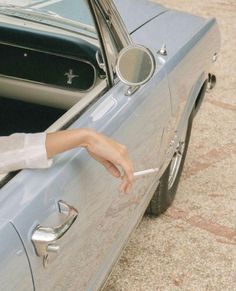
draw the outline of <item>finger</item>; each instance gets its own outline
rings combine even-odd
[[[119,191],[123,193],[125,193],[125,191],[126,185],[123,183],[121,183],[119,187]]]
[[[108,171],[110,174],[117,178],[118,178],[122,175],[121,174],[118,168],[113,163],[98,156],[94,154],[89,151],[88,151],[91,156],[97,161],[103,165]]]
[[[122,175],[121,174],[119,170],[115,165],[108,161],[106,161],[104,165],[108,172],[113,176],[117,178],[118,178]]]
[[[124,175],[122,178],[122,182],[119,188],[120,191],[128,194],[131,191],[132,187],[132,183],[133,185],[132,181],[129,181],[127,175]]]
[[[132,190],[133,185],[128,185],[128,187],[126,189],[126,193],[129,194]]]
[[[126,182],[125,182],[121,184],[119,188],[119,191],[124,193],[129,194],[131,192],[132,186],[132,185]]]
[[[101,162],[110,174],[117,178],[118,178],[122,175],[121,174],[119,170],[115,165],[108,161],[101,161]]]
[[[127,193],[129,192],[129,189],[131,189],[133,184],[133,181],[128,179],[127,175],[126,175],[124,176],[123,176],[121,185],[120,186],[120,191]]]
[[[123,164],[122,165],[123,171],[124,169],[124,173],[123,177],[124,183],[133,185],[134,175],[133,167],[131,161],[128,160],[128,162],[126,162]]]

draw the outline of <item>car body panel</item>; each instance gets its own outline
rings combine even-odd
[[[164,44],[166,47],[167,55],[163,56],[159,54],[158,62],[164,64],[167,72],[171,98],[171,103],[172,117],[168,125],[169,133],[169,142],[174,139],[173,150],[168,150],[168,157],[165,157],[166,165],[171,157],[174,149],[190,115],[199,93],[207,78],[207,74],[212,66],[212,57],[220,49],[219,30],[215,19],[207,20],[203,18],[185,13],[172,10],[169,11],[154,19],[132,34],[132,38],[135,43],[141,43],[152,50],[153,54],[157,53]]]
[[[5,291],[10,291],[17,290],[22,291],[29,290],[29,291],[34,289],[33,284],[29,263],[26,255],[25,250],[19,237],[17,233],[12,224],[7,221],[0,218],[0,290]]]
[[[121,17],[129,33],[131,33],[136,30],[147,22],[161,14],[167,11],[168,9],[163,6],[159,4],[154,3],[150,1],[144,0],[131,0],[127,1],[121,0],[114,0],[114,2]],[[134,17],[130,17],[134,15],[136,16]]]

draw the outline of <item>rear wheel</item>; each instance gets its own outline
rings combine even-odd
[[[180,140],[178,144],[171,160],[167,168],[161,178],[158,186],[150,202],[146,212],[151,215],[158,216],[162,213],[166,211],[173,201],[177,190],[180,178],[183,168],[186,155],[190,138],[193,118],[193,114],[191,114],[188,123]]]

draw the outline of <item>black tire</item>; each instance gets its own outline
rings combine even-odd
[[[160,179],[158,186],[154,193],[152,198],[147,208],[146,213],[153,216],[158,216],[167,210],[172,203],[175,197],[179,182],[182,172],[184,164],[190,138],[193,118],[194,114],[192,113],[189,119],[185,136],[181,142],[178,145],[170,163]],[[180,156],[180,145],[182,146],[181,159],[179,162],[178,167],[175,171],[175,175],[170,176],[172,171],[173,175],[173,165],[178,158],[177,157],[178,153]]]

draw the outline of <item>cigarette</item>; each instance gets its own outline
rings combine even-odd
[[[145,170],[141,171],[135,172],[134,173],[135,178],[137,176],[141,176],[149,174],[155,173],[159,171],[159,168],[154,168]]]

